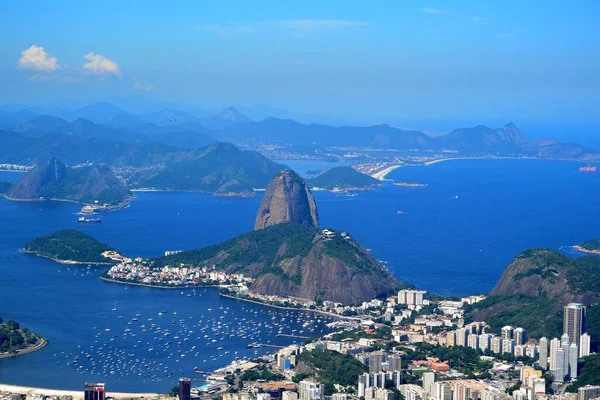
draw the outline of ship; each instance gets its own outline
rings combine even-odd
[[[597,168],[598,167],[589,165],[587,166],[583,166],[579,168],[579,171],[582,172],[597,172]]]
[[[78,224],[79,223],[101,223],[101,220],[98,218],[87,218],[83,216],[82,216],[77,219]]]
[[[397,210],[397,214],[399,215],[403,215],[407,213],[404,211],[399,210],[398,212]]]

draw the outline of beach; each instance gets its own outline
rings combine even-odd
[[[385,179],[386,175],[390,173],[392,171],[400,167],[402,165],[392,165],[371,175],[373,178],[381,180]]]
[[[52,389],[17,386],[4,384],[0,384],[0,393],[6,392],[15,394],[45,396],[71,396],[75,399],[84,399],[84,394],[83,389],[79,391],[58,390]],[[107,391],[106,397],[111,397],[119,399],[132,399],[143,398],[148,399],[165,398],[171,398],[165,394],[161,395],[154,393],[116,393]]]

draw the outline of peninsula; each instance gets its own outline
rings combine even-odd
[[[54,157],[38,164],[12,185],[4,187],[3,196],[10,200],[32,201],[55,200],[70,201],[87,204],[92,203],[106,205],[107,208],[118,208],[126,206],[133,196],[124,183],[120,181],[107,165],[84,165],[70,168]]]
[[[358,171],[351,167],[345,166],[333,168],[314,178],[308,181],[308,183],[313,190],[319,189],[323,189],[331,191],[344,191],[365,190],[369,190],[382,184],[379,180]]]
[[[44,235],[34,239],[27,243],[23,251],[28,253],[32,253],[38,256],[45,257],[57,262],[67,264],[103,264],[108,265],[113,263],[113,260],[103,255],[114,250],[107,245],[100,242],[86,234],[76,230],[71,229],[69,230],[62,230]]]
[[[33,333],[26,328],[22,328],[18,322],[11,320],[4,322],[2,318],[0,318],[0,359],[30,353],[40,349],[46,345],[47,341],[43,338]]]

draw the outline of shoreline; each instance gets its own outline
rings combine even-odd
[[[593,250],[587,249],[579,245],[575,245],[571,247],[581,253],[596,255],[600,255],[600,250]]]
[[[222,293],[219,293],[220,296],[228,298],[237,300],[244,301],[265,306],[284,310],[295,311],[311,312],[336,318],[343,319],[359,321],[360,319],[356,317],[347,316],[343,316],[323,311],[304,308],[298,308],[282,306],[275,305],[255,300],[243,298],[238,297]]]
[[[28,347],[27,348],[18,350],[17,353],[0,353],[0,359],[5,359],[7,358],[16,357],[27,354],[32,353],[41,349],[47,345],[48,341],[45,339],[40,337],[40,343],[39,343],[34,346]]]
[[[397,164],[384,168],[384,169],[374,173],[370,176],[372,177],[379,180],[383,181],[388,174],[394,170],[401,167],[402,166],[401,164]]]
[[[179,286],[167,286],[155,285],[144,283],[140,283],[124,281],[117,280],[109,278],[103,276],[99,276],[101,280],[111,283],[116,283],[120,284],[138,286],[154,288],[163,289],[184,289],[207,288],[225,288],[228,286],[214,285],[201,285]]]
[[[113,264],[109,262],[89,262],[70,260],[64,260],[58,259],[25,249],[21,249],[21,253],[30,254],[56,262],[60,264],[67,265],[89,265],[108,266]]]
[[[6,384],[0,383],[0,392],[6,392],[24,395],[49,396],[70,396],[74,399],[83,399],[84,395],[83,390],[78,391],[72,390],[62,390],[30,387]],[[148,393],[126,393],[110,392],[106,392],[107,397],[111,397],[119,399],[125,399],[144,398],[148,399],[155,398],[172,398],[166,394]]]

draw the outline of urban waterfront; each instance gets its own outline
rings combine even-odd
[[[78,226],[75,221],[79,206],[71,203],[20,203],[0,200],[2,290],[0,294],[0,317],[15,319],[49,339],[50,343],[45,349],[26,356],[0,361],[0,382],[79,389],[83,380],[90,379],[91,360],[73,364],[74,354],[90,354],[100,366],[94,371],[108,371],[103,377],[114,391],[165,391],[172,387],[180,373],[191,375],[194,366],[207,371],[222,366],[236,356],[251,356],[268,352],[269,348],[247,349],[246,345],[253,342],[291,343],[292,339],[275,336],[283,318],[287,318],[283,332],[301,331],[306,320],[316,321],[310,327],[319,333],[327,320],[315,315],[279,311],[261,306],[219,297],[216,289],[163,290],[106,283],[97,278],[104,269],[60,265],[19,251],[28,239],[61,228],[78,228],[111,245],[124,255],[149,257],[162,254],[165,250],[188,249],[216,243],[251,229],[260,197],[249,199],[219,198],[190,193],[140,193],[130,208],[102,215],[103,224]],[[381,259],[398,278],[435,293],[452,294],[484,293],[490,290],[503,268],[517,252],[530,247],[562,247],[600,236],[600,232],[589,228],[599,226],[600,215],[585,212],[600,191],[598,175],[577,173],[578,163],[566,162],[508,160],[449,161],[428,167],[402,168],[390,173],[390,178],[426,183],[428,188],[403,188],[389,185],[351,197],[344,194],[316,193],[322,225],[349,232]],[[169,336],[180,336],[181,345],[171,344],[166,352],[161,350],[166,342],[165,329],[169,330]],[[242,327],[253,330],[243,341],[235,336]],[[153,323],[160,328],[161,337],[149,329]],[[142,372],[142,379],[127,379]],[[104,359],[97,355],[101,346]],[[190,330],[195,332],[184,342]]]

